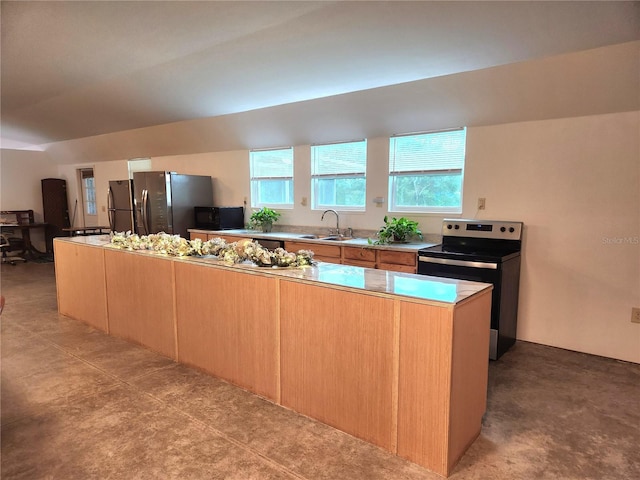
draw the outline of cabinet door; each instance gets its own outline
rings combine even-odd
[[[84,322],[105,332],[109,331],[107,316],[107,308],[105,274],[104,255],[105,249],[61,241],[54,241],[55,256],[54,254],[57,296],[59,313]]]
[[[378,263],[387,264],[406,265],[415,267],[417,260],[417,254],[413,252],[404,252],[388,250],[379,250],[377,259]]]
[[[132,253],[109,249],[105,249],[105,274],[107,290],[107,303],[109,319],[109,330],[111,334],[143,345],[166,356],[176,359],[176,343],[174,315],[173,262],[170,258]]]
[[[336,245],[328,245],[316,244],[304,242],[286,241],[285,244],[285,249],[289,252],[296,252],[300,250],[309,250],[314,252],[314,259],[333,263],[340,263],[341,251],[341,247]]]
[[[258,394],[277,401],[278,395],[278,345],[277,294],[275,278],[189,264],[177,262],[175,267],[176,283],[176,305],[179,361],[199,368]]]
[[[394,375],[394,301],[390,299],[352,293],[311,285],[282,281],[280,299],[281,322],[280,327],[281,340],[280,347],[282,405],[328,424],[392,451],[395,442],[394,411],[394,384],[397,380]],[[303,298],[309,301],[289,301]]]

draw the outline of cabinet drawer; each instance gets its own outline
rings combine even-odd
[[[376,254],[375,250],[371,249],[362,248],[354,247],[348,247],[344,246],[343,249],[343,259],[357,260],[364,261],[375,262],[376,258]]]
[[[416,266],[417,257],[417,253],[409,252],[404,252],[384,250],[378,250],[378,263],[389,264]]]
[[[375,268],[375,262],[367,261],[363,260],[347,259],[343,259],[342,263],[346,265],[357,266],[367,268]]]
[[[333,245],[326,245],[303,242],[287,241],[285,243],[285,249],[289,252],[296,252],[300,250],[311,250],[319,257],[330,257],[338,260],[338,264],[341,254],[341,247]]]
[[[416,273],[416,267],[408,265],[402,265],[386,263],[378,263],[377,266],[380,269],[391,271],[401,272],[408,273]]]
[[[200,233],[190,232],[190,240],[199,239],[203,241],[205,241],[209,238],[206,237],[208,237],[206,233]]]
[[[228,243],[238,242],[240,240],[252,240],[249,238],[237,236],[224,235],[214,234],[208,234],[208,240],[210,240],[214,238],[221,238],[224,240]]]

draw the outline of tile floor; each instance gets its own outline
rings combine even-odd
[[[180,365],[143,348],[106,335],[86,325],[57,314],[53,264],[1,265],[2,293],[8,301],[1,319],[1,478],[6,479],[348,479],[438,479],[437,475],[341,432],[277,406],[219,380]],[[488,405],[482,433],[449,477],[453,479],[640,479],[640,366],[519,341],[500,361],[490,363]]]

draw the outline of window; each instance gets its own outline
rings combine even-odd
[[[93,172],[93,169],[82,169],[81,173],[83,196],[85,211],[86,215],[97,215],[96,197],[95,180]]]
[[[311,147],[311,173],[313,208],[318,209],[332,208],[341,210],[364,211],[365,207],[366,185],[366,157],[367,143],[365,139],[361,141],[334,144],[316,145]]]
[[[257,150],[250,151],[251,193],[251,203],[252,207],[272,206],[281,207],[293,205],[293,147],[283,149]]]
[[[452,130],[418,134],[399,135],[390,138],[389,167],[389,195],[390,201],[389,210],[403,212],[462,213],[462,192],[466,137],[466,128]]]

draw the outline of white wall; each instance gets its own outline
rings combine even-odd
[[[35,222],[43,222],[43,208],[41,178],[57,178],[57,168],[46,152],[36,151],[2,149],[0,156],[0,210],[33,210]],[[40,229],[36,229],[31,232],[31,241],[37,249],[43,251],[45,247],[44,232]]]
[[[465,184],[465,214],[470,215],[477,197],[487,197],[487,207],[481,218],[524,220],[525,228],[518,333],[519,338],[549,345],[640,363],[640,325],[630,323],[631,307],[640,305],[640,142],[640,112],[625,113],[473,128],[469,130]]]

